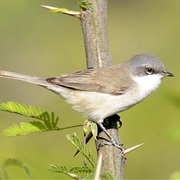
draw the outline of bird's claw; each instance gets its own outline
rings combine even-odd
[[[102,147],[107,146],[105,145],[112,146],[113,146],[119,149],[123,152],[124,151],[123,144],[118,143],[114,140],[110,141],[103,141],[99,144],[99,148]]]

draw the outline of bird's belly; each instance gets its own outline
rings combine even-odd
[[[138,103],[138,98],[137,100],[136,96],[131,96],[130,94],[126,93],[126,95],[114,95],[102,93],[95,92],[81,91],[75,91],[70,92],[66,95],[61,94],[67,102],[68,103],[72,105],[72,108],[82,113],[90,119],[94,120],[95,121],[99,121],[107,117],[117,113],[125,110],[131,107],[137,103]]]
[[[107,117],[117,113],[125,110],[128,109],[144,99],[144,97],[141,97],[142,95],[136,91],[132,94],[130,91],[126,91],[126,93],[125,94],[117,95],[95,92],[83,91],[73,90],[61,87],[56,87],[59,89],[50,89],[60,95],[68,103],[72,106],[72,108],[79,112],[83,114],[88,118],[95,121],[101,121]]]

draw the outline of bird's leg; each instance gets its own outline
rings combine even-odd
[[[105,144],[103,145],[112,145],[123,151],[122,144],[116,142],[115,140],[109,133],[104,126],[102,122],[96,122],[102,131],[104,131],[104,132],[108,137],[110,140],[109,144],[107,141]]]
[[[105,141],[107,142],[100,145],[102,146],[107,145],[113,145],[118,148],[122,150],[122,144],[117,143],[113,137],[111,136],[101,122],[101,126],[100,123],[95,122],[101,129],[101,130],[105,132],[108,137],[110,138],[110,142]],[[120,116],[119,116],[116,114],[113,115],[107,118],[108,119],[111,121],[111,118],[113,121],[115,118],[118,123],[119,121],[119,129],[122,125],[122,122],[120,120]],[[87,144],[92,137],[93,136],[91,131],[86,137],[85,136],[83,141],[85,145],[86,144]],[[79,151],[78,149],[74,155],[74,158],[79,152]]]

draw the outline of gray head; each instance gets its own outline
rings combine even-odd
[[[142,54],[140,55],[136,55],[130,59],[130,60],[126,62],[127,67],[128,67],[134,76],[138,76],[153,75],[160,75],[162,77],[169,76],[173,76],[173,74],[169,72],[167,72],[164,65],[159,59],[154,56],[150,54]]]

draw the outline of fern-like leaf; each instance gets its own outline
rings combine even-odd
[[[3,134],[7,136],[11,136],[24,135],[32,133],[36,133],[39,132],[44,131],[47,129],[40,128],[39,123],[38,121],[36,125],[33,125],[33,121],[32,123],[21,122],[19,126],[16,124],[15,124],[4,130]],[[43,127],[43,123],[42,126]]]
[[[4,111],[9,111],[7,112],[15,113],[25,116],[29,117],[38,118],[39,116],[39,119],[42,115],[42,114],[46,112],[44,109],[38,107],[30,106],[28,107],[22,104],[17,103],[13,102],[8,102],[6,103],[1,103],[0,105],[0,109]]]
[[[62,166],[50,165],[50,169],[49,170],[53,172],[60,173],[62,173],[70,177],[78,180],[81,180],[84,179],[79,176],[69,171],[67,167],[66,166]]]
[[[79,167],[80,166],[75,166],[71,168],[70,169],[69,171],[73,173],[82,173],[89,174],[93,172],[93,170],[87,166]]]
[[[5,160],[5,161],[2,166],[2,172],[4,177],[5,177],[9,176],[7,174],[7,170],[6,172],[7,167],[12,166],[16,166],[20,167],[23,171],[26,177],[26,179],[30,179],[31,177],[28,167],[24,164],[25,163],[21,161],[21,160],[9,158],[10,159]]]
[[[26,106],[22,104],[12,102],[8,102],[6,103],[1,103],[0,105],[0,109],[7,112],[14,113],[28,117],[36,118],[37,119],[42,121],[44,122],[35,121],[28,123],[23,122],[18,125],[15,124],[8,128],[4,131],[4,134],[8,136],[25,135],[30,133],[34,133],[46,131],[56,130],[60,130],[59,126],[58,128],[57,126],[59,118],[60,117],[55,117],[55,115],[53,112],[50,114],[45,110],[41,108],[33,106]]]
[[[92,166],[94,169],[95,165],[95,159],[94,157],[86,145],[82,143],[80,139],[77,137],[76,133],[71,134],[73,135],[68,134],[67,137],[67,139],[71,141],[71,142],[80,152],[89,162]]]
[[[0,105],[0,109],[11,113],[15,113],[23,116],[35,118],[36,119],[40,121],[32,121],[28,123],[24,122],[21,122],[20,125],[15,124],[11,126],[4,130],[4,134],[7,136],[11,136],[24,135],[32,133],[42,132],[46,131],[63,130],[71,128],[83,126],[81,125],[74,125],[72,126],[59,128],[57,125],[59,120],[59,117],[56,117],[54,113],[54,112],[49,113],[45,110],[41,108],[33,106],[28,106],[17,103],[12,102],[9,102],[5,103],[1,103]]]
[[[0,105],[0,109],[4,111],[11,112],[9,113],[14,113],[28,117],[30,117],[35,118],[39,120],[46,121],[48,127],[50,122],[51,126],[56,127],[57,123],[58,123],[59,117],[55,117],[54,113],[52,111],[51,115],[45,110],[43,108],[32,106],[27,106],[23,104],[12,102],[9,102],[5,103],[1,103]]]

